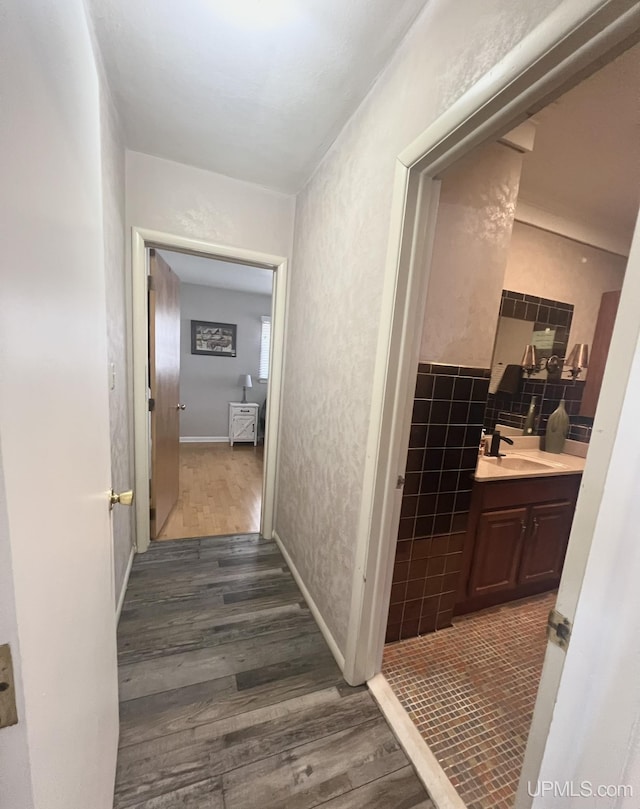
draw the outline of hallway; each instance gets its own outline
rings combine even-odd
[[[321,805],[327,809],[432,809],[433,805],[366,688],[347,687],[275,543],[250,534],[157,543],[135,561],[120,622],[118,635],[121,723],[115,808],[158,809],[310,809]]]

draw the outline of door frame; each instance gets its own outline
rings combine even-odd
[[[438,206],[439,174],[473,148],[512,129],[639,40],[640,5],[632,0],[564,0],[547,18],[398,155],[396,162],[385,278],[358,531],[344,673],[350,684],[371,680],[381,669],[402,490],[397,485],[405,470],[415,382]],[[608,405],[599,409],[590,455],[590,491],[579,498],[575,521],[592,536],[634,351],[620,336],[638,330],[640,314],[622,303],[611,351],[617,373],[606,373],[603,388]],[[536,744],[529,744],[524,768],[532,781],[539,770],[556,694],[551,687],[544,699],[538,698],[531,735],[537,735]],[[581,573],[571,596],[574,613],[589,548],[569,548],[568,563]],[[626,283],[622,295],[630,305],[633,292]],[[548,679],[559,682],[561,668]],[[531,805],[526,799],[517,806]]]
[[[288,296],[288,262],[286,257],[194,239],[139,227],[132,227],[132,274],[131,295],[134,445],[136,548],[137,553],[146,551],[150,543],[150,530],[149,519],[150,441],[148,399],[148,301],[147,297],[148,247],[188,253],[271,270],[274,274],[271,315],[272,319],[269,383],[265,430],[263,488],[260,533],[266,538],[272,538],[277,494],[278,454],[283,382],[286,315]]]

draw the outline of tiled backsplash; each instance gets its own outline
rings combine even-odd
[[[506,290],[503,290],[500,312],[500,316],[534,322],[534,330],[542,330],[547,327],[555,327],[555,343],[552,352],[564,355],[570,330],[574,308],[571,304]]]
[[[581,402],[584,390],[584,380],[562,380],[558,382],[550,382],[544,379],[523,379],[518,394],[489,394],[487,404],[484,425],[487,430],[493,430],[497,422],[516,427],[523,426],[532,396],[536,396],[536,413],[539,418],[537,434],[544,435],[548,418],[558,406],[561,399],[565,399],[565,406],[571,421],[569,437],[577,441],[589,442],[592,420],[579,416]]]
[[[485,369],[421,363],[418,372],[397,546],[387,632],[387,642],[418,635],[450,625],[462,561],[462,550],[468,518],[473,480],[487,399],[490,371]]]
[[[524,429],[526,416],[504,411],[499,411],[497,419],[497,423],[518,429]],[[577,441],[584,443],[589,443],[592,429],[591,425],[587,424],[571,424],[569,429],[568,438]],[[540,434],[540,429],[537,433]]]

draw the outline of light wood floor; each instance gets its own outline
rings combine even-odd
[[[435,809],[367,689],[347,687],[275,543],[249,535],[155,543],[134,562],[118,631],[121,724],[114,809],[340,809]]]
[[[180,444],[180,493],[178,501],[159,535],[158,540],[259,532],[260,528],[263,470],[263,447],[250,445],[236,445],[221,444]]]

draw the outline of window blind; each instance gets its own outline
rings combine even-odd
[[[259,379],[262,383],[268,381],[269,373],[270,344],[271,342],[271,317],[263,316],[261,320],[260,360],[259,363]]]

